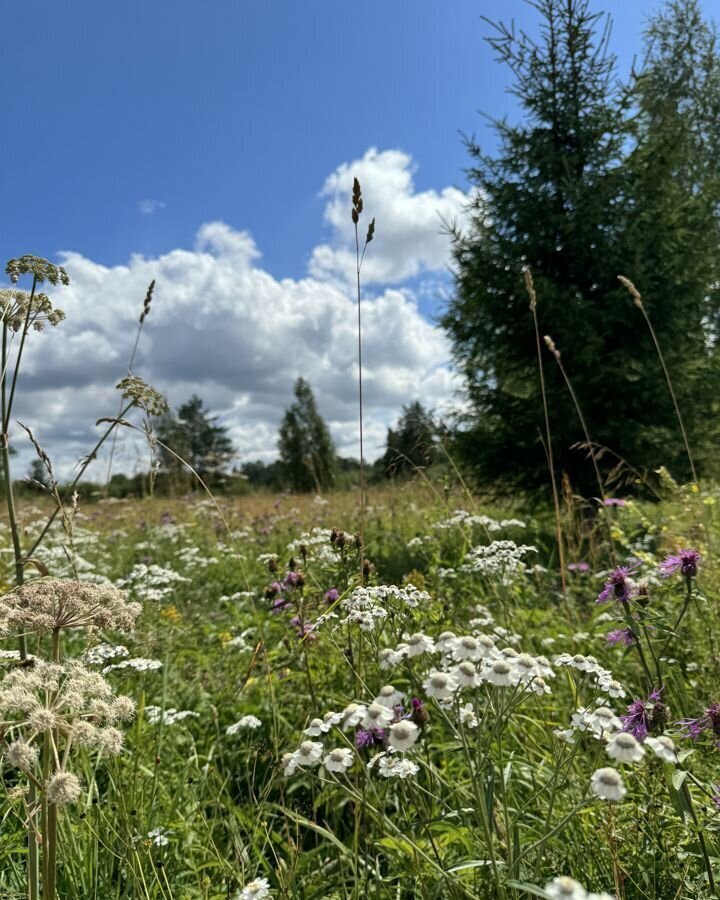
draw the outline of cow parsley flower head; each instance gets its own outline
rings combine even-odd
[[[91,627],[102,629],[130,630],[141,610],[140,604],[129,601],[125,593],[110,585],[47,578],[28,582],[0,599],[0,625],[7,629],[45,633],[64,628]]]

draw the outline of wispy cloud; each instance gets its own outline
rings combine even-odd
[[[138,205],[140,212],[146,215],[151,215],[157,211],[157,210],[165,208],[166,204],[162,201],[150,198],[147,198],[139,201]]]

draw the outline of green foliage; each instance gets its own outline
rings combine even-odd
[[[159,421],[157,428],[158,439],[169,449],[161,446],[159,450],[161,470],[169,475],[171,479],[181,484],[191,484],[194,478],[187,468],[186,463],[208,484],[215,484],[226,470],[235,454],[234,448],[225,427],[219,425],[203,406],[203,402],[196,394],[179,407],[176,413],[168,412]]]
[[[537,311],[555,460],[576,489],[598,493],[585,450],[575,446],[585,438],[558,366],[542,345],[542,335],[551,335],[560,351],[594,442],[608,448],[605,472],[621,457],[639,470],[652,470],[665,463],[681,478],[690,475],[673,407],[652,340],[640,314],[616,279],[620,273],[630,277],[644,296],[694,441],[715,410],[718,372],[714,350],[718,265],[717,111],[720,95],[713,35],[692,1],[673,3],[648,29],[648,62],[629,90],[620,89],[606,31],[586,0],[539,0],[543,24],[538,41],[497,24],[490,42],[501,62],[511,67],[523,118],[518,124],[494,123],[501,149],[494,157],[469,140],[472,163],[469,175],[474,192],[471,227],[455,235],[456,291],[443,319],[471,404],[459,442],[467,461],[484,480],[531,488],[548,482],[535,330],[523,281],[523,267],[531,268],[537,292]]]
[[[390,477],[401,474],[407,474],[427,467],[435,461],[437,454],[437,429],[431,413],[425,409],[418,400],[408,405],[403,406],[402,413],[395,428],[389,428],[386,441],[386,451],[378,465],[383,475]]]
[[[295,402],[287,409],[280,427],[278,441],[281,469],[285,483],[295,491],[322,491],[332,487],[335,483],[337,466],[335,449],[328,428],[318,411],[312,389],[301,376],[294,384]]]

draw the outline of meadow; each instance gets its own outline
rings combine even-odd
[[[419,478],[370,491],[362,523],[357,493],[212,498],[201,493],[185,498],[75,503],[57,518],[34,555],[25,587],[16,588],[11,528],[2,528],[2,686],[3,744],[0,897],[27,897],[28,841],[41,845],[42,897],[49,880],[62,898],[324,898],[697,898],[717,896],[719,790],[716,783],[720,712],[717,703],[717,487],[679,486],[665,473],[660,498],[650,503],[609,497],[602,504],[566,496],[561,510],[566,560],[559,570],[552,513],[485,502],[454,481]],[[23,545],[31,547],[55,506],[44,499],[19,501],[16,512]],[[28,661],[18,662],[17,630],[24,631]],[[366,551],[357,550],[362,526]]]

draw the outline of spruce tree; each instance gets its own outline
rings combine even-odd
[[[395,428],[388,428],[386,443],[386,451],[381,461],[382,472],[388,477],[408,473],[428,466],[435,460],[437,449],[437,430],[432,416],[418,400],[403,407],[402,413]]]
[[[226,470],[235,454],[235,450],[225,427],[217,424],[217,419],[206,410],[200,397],[193,395],[188,401],[180,406],[175,413],[171,412],[162,417],[157,429],[158,437],[173,453],[160,447],[160,459],[162,470],[176,477],[189,480],[190,476],[179,457],[191,466],[206,484],[215,482]]]
[[[333,487],[336,476],[336,453],[329,431],[319,412],[309,383],[300,376],[294,384],[295,402],[286,410],[279,432],[278,445],[281,467],[285,481],[295,491],[320,491]]]
[[[603,475],[620,458],[646,472],[666,463],[680,478],[689,474],[681,437],[649,332],[616,276],[627,274],[653,302],[651,311],[661,345],[669,348],[678,332],[692,331],[694,338],[672,361],[686,360],[672,371],[683,397],[693,394],[690,368],[707,371],[712,362],[702,347],[706,326],[698,296],[710,290],[709,245],[693,257],[698,276],[694,287],[689,287],[690,269],[677,253],[661,262],[656,240],[664,247],[700,222],[713,222],[716,214],[698,215],[703,203],[680,205],[675,216],[668,215],[669,192],[655,203],[650,197],[660,189],[649,143],[660,139],[648,107],[650,92],[640,79],[632,92],[619,86],[614,58],[608,49],[608,23],[583,0],[536,0],[543,22],[537,40],[497,24],[490,42],[500,60],[511,67],[522,116],[520,123],[496,122],[500,151],[491,156],[470,140],[468,146],[473,162],[468,174],[475,190],[471,226],[454,240],[455,293],[443,318],[465,386],[470,408],[459,437],[460,450],[486,483],[532,488],[547,482],[547,463],[535,333],[523,281],[524,266],[534,274],[540,335],[550,334],[560,351],[594,442],[611,450],[602,457]],[[584,432],[559,369],[542,346],[555,463],[575,488],[591,495],[600,492],[582,443]],[[674,179],[675,196],[688,201],[691,180]],[[658,266],[664,288],[645,277],[651,266]],[[703,149],[697,148],[696,168],[711,167]],[[657,49],[648,58],[649,73],[665,51]],[[652,83],[660,101],[667,91],[655,78]],[[700,101],[688,96],[682,102],[691,108]],[[676,158],[671,167],[681,170],[684,163]]]

